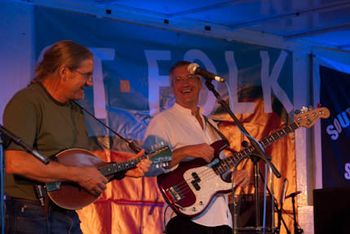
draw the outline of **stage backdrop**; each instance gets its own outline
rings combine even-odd
[[[350,101],[350,96],[349,92],[350,84],[350,73],[337,70],[330,67],[320,66],[320,101],[324,106],[328,107],[331,112],[330,118],[323,120],[321,124],[322,130],[322,174],[323,188],[350,187],[350,158],[349,147],[348,145],[350,141],[350,109],[349,105]]]
[[[95,55],[94,87],[87,90],[87,97],[81,104],[118,133],[141,144],[145,128],[154,114],[171,106],[174,101],[169,85],[167,74],[172,64],[178,60],[188,60],[196,62],[207,69],[226,78],[226,85],[216,85],[221,95],[230,102],[230,106],[251,134],[259,140],[275,129],[288,122],[287,113],[293,110],[292,56],[290,52],[278,49],[181,33],[94,16],[52,9],[37,7],[35,11],[35,44],[36,58],[40,57],[43,49],[56,41],[66,39],[73,40],[90,48]],[[79,211],[84,233],[163,233],[163,201],[156,186],[155,178],[141,178],[110,182],[106,192],[93,204]],[[268,148],[273,161],[281,173],[290,182],[287,193],[296,191],[294,134],[290,134]],[[98,142],[101,148],[97,148],[100,157],[107,161],[114,159],[125,160],[113,154],[109,150],[128,150],[124,143],[95,121],[88,117],[89,130],[92,141]],[[221,127],[230,140],[233,148],[240,150],[243,137],[231,120],[218,108],[213,95],[204,88],[200,99],[206,113],[221,121]],[[282,181],[275,179],[275,192],[279,197]],[[243,165],[252,172],[250,162]],[[285,210],[290,210],[290,204],[286,203]]]

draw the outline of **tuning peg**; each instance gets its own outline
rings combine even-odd
[[[301,108],[294,111],[294,114],[299,115],[297,114],[305,113],[312,109],[312,107],[310,107],[302,106]]]
[[[301,112],[304,113],[308,112],[309,111],[309,107],[304,106],[301,108]]]

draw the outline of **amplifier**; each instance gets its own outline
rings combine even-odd
[[[349,226],[350,218],[350,188],[328,188],[326,189],[318,189],[314,190],[313,194],[314,208],[314,228],[315,234],[328,234],[332,233],[341,234],[349,234],[350,232]]]

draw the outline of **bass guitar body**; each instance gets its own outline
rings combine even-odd
[[[178,168],[168,174],[163,174],[157,177],[158,185],[164,198],[171,206],[177,214],[192,217],[202,213],[207,207],[214,196],[219,193],[226,193],[231,190],[232,184],[227,182],[219,175],[203,160],[199,159],[196,159],[189,162],[184,162],[180,163]]]
[[[227,147],[227,143],[223,140],[215,142],[211,145],[215,151],[215,157],[209,165],[204,159],[196,159],[184,162],[180,162],[177,168],[169,173],[159,175],[157,178],[157,182],[164,199],[173,209],[177,214],[190,217],[193,217],[203,212],[208,206],[214,196],[220,193],[228,193],[232,188],[231,182],[226,182],[221,174],[218,173],[214,168],[220,163],[219,154],[223,149]]]

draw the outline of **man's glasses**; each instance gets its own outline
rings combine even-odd
[[[93,73],[91,72],[84,73],[77,70],[73,70],[73,72],[75,72],[81,75],[85,80],[89,80],[92,81],[93,77]]]
[[[174,83],[179,83],[187,81],[189,82],[193,82],[198,79],[199,79],[199,76],[191,74],[189,74],[185,76],[177,76],[173,78]]]

